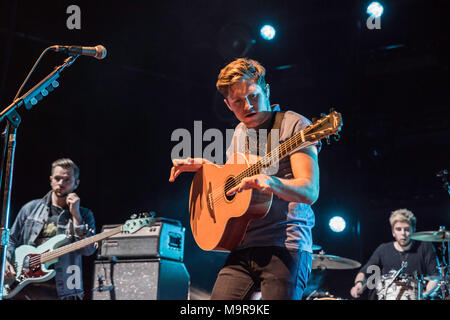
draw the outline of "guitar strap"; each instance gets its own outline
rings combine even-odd
[[[282,121],[284,117],[285,113],[285,112],[276,111],[274,117],[273,115],[273,120],[272,127],[269,133],[268,133],[266,149],[268,154],[271,150],[271,136],[272,130],[280,130]]]

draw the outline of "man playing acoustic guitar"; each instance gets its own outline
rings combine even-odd
[[[80,206],[80,199],[74,191],[79,186],[79,168],[71,159],[60,159],[53,162],[51,169],[50,184],[52,189],[44,198],[31,201],[24,205],[18,214],[11,229],[7,255],[7,262],[5,272],[5,279],[16,277],[16,272],[10,262],[14,260],[15,249],[22,245],[29,245],[36,246],[42,244],[58,234],[64,233],[71,237],[72,242],[95,234],[95,221],[92,211]],[[14,299],[41,300],[51,300],[55,299],[78,300],[83,299],[82,270],[82,255],[88,256],[94,253],[97,248],[92,244],[76,251],[61,256],[55,266],[56,276],[48,282],[33,283],[27,286],[14,297]]]
[[[303,148],[301,146],[293,150],[279,162],[277,174],[272,175],[258,174],[245,178],[226,192],[228,197],[249,189],[256,189],[273,193],[273,200],[269,211],[262,219],[255,219],[250,222],[244,237],[238,246],[232,250],[218,276],[210,299],[249,299],[255,291],[261,290],[262,299],[301,299],[311,271],[312,263],[312,237],[311,230],[316,222],[311,206],[319,197],[319,178],[318,155],[321,146],[320,141]],[[250,59],[240,58],[229,64],[220,72],[216,87],[225,98],[224,102],[240,122],[235,129],[232,142],[227,151],[227,159],[237,152],[255,154],[259,151],[247,147],[258,144],[255,139],[269,141],[258,136],[247,134],[252,129],[257,132],[279,130],[277,136],[279,145],[312,123],[301,115],[292,111],[279,112],[279,105],[271,105],[269,99],[270,93],[269,86],[265,81],[265,69],[259,62]],[[180,173],[188,171],[196,172],[206,163],[212,163],[206,159],[189,159],[174,159],[169,181],[173,182]],[[242,137],[247,141],[244,145],[238,145],[233,141],[242,141]]]

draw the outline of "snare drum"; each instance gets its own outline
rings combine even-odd
[[[379,300],[418,300],[418,281],[412,277],[405,274],[401,274],[397,277],[395,281],[392,281],[396,272],[392,271],[387,274],[381,276],[380,280],[376,284],[376,292]]]

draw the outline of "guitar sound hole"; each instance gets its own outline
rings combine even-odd
[[[231,177],[227,179],[225,184],[225,195],[227,200],[230,201],[234,199],[235,195],[235,194],[230,196],[226,195],[227,192],[231,189],[237,185],[235,180],[234,177]]]

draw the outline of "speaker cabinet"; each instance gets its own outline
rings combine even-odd
[[[92,300],[188,300],[190,276],[183,262],[162,259],[158,259],[120,260],[113,261],[109,260],[99,260],[95,261],[95,270],[94,274]]]

